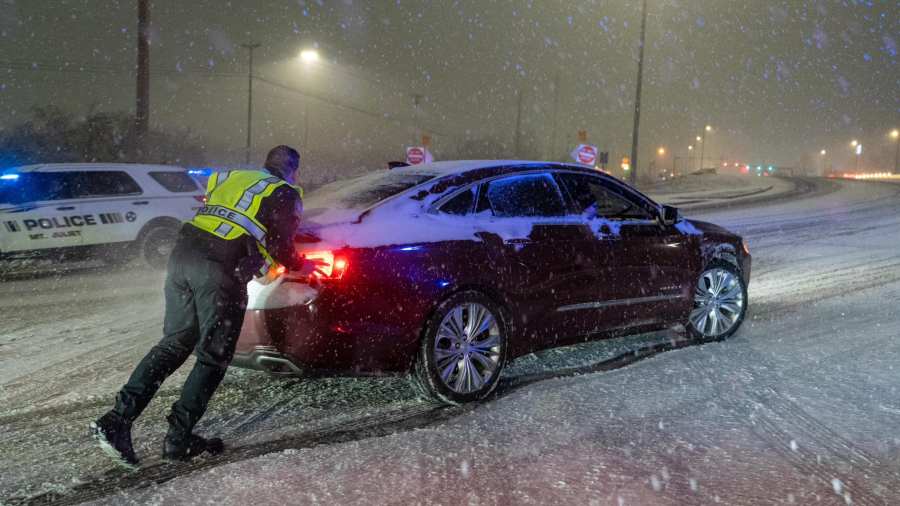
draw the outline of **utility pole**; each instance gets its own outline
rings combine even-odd
[[[149,0],[138,0],[138,38],[137,42],[136,95],[135,127],[139,150],[144,151],[149,121],[149,25],[150,21]]]
[[[248,100],[247,119],[246,130],[247,134],[245,152],[245,164],[249,166],[251,157],[252,137],[252,95],[253,73],[253,51],[260,46],[260,44],[251,42],[251,43],[242,44],[242,47],[248,49],[249,56],[248,85]]]
[[[635,184],[637,178],[638,162],[638,150],[641,94],[642,86],[642,77],[645,41],[645,34],[647,14],[647,0],[643,0],[642,5],[642,17],[640,37],[638,68],[633,126],[631,157],[631,168],[629,180],[631,184]]]
[[[413,145],[418,145],[421,141],[421,129],[419,125],[419,109],[421,101],[424,95],[418,94],[413,94],[414,112],[414,117],[415,139],[413,142]]]
[[[553,117],[551,127],[550,146],[547,155],[545,158],[549,160],[553,155],[556,145],[557,128],[560,96],[560,73],[557,69],[554,80],[554,104]]]
[[[523,99],[523,94],[521,88],[518,92],[518,98],[517,111],[515,132],[514,153],[514,157],[517,159],[521,157],[521,122]]]
[[[706,134],[706,130],[704,129],[702,134],[701,147],[701,152],[699,160],[699,170],[703,171],[703,164],[705,151],[706,139],[705,141]]]

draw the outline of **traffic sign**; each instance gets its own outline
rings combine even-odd
[[[572,158],[577,162],[583,164],[593,166],[596,162],[598,150],[596,146],[584,144],[580,144],[571,154]]]
[[[408,164],[413,165],[421,164],[426,162],[427,152],[426,148],[418,146],[406,147],[406,160]]]

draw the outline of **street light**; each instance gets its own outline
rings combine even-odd
[[[664,147],[659,147],[657,151],[658,155],[662,156],[665,155],[666,151]]]
[[[855,148],[856,159],[856,163],[855,172],[858,173],[859,171],[860,158],[862,153],[862,149],[863,147],[861,143],[858,143],[855,139],[852,143],[852,144]]]
[[[828,152],[824,149],[822,149],[819,154],[820,154],[820,175],[824,176],[825,174],[825,156]]]
[[[300,52],[298,57],[300,61],[307,64],[312,63],[318,62],[320,58],[318,51],[314,49],[305,49]]]
[[[851,146],[855,148],[857,147],[859,143],[858,141],[854,139],[854,140],[851,141]]]

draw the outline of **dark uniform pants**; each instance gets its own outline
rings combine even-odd
[[[164,337],[142,360],[118,395],[114,411],[128,421],[133,421],[142,413],[165,379],[183,364],[193,350],[197,360],[182,389],[180,399],[174,403],[168,419],[170,424],[169,437],[178,441],[186,438],[205,411],[209,401],[225,374],[232,357],[242,324],[247,301],[246,284],[236,278],[233,267],[209,258],[202,251],[191,247],[188,241],[179,240],[169,259],[165,290]]]

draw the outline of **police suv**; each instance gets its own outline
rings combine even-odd
[[[164,267],[182,222],[189,220],[204,203],[204,193],[186,169],[172,166],[127,164],[39,164],[0,171],[0,259],[29,257],[82,258],[97,256],[110,263],[124,263],[139,255],[154,268]]]

